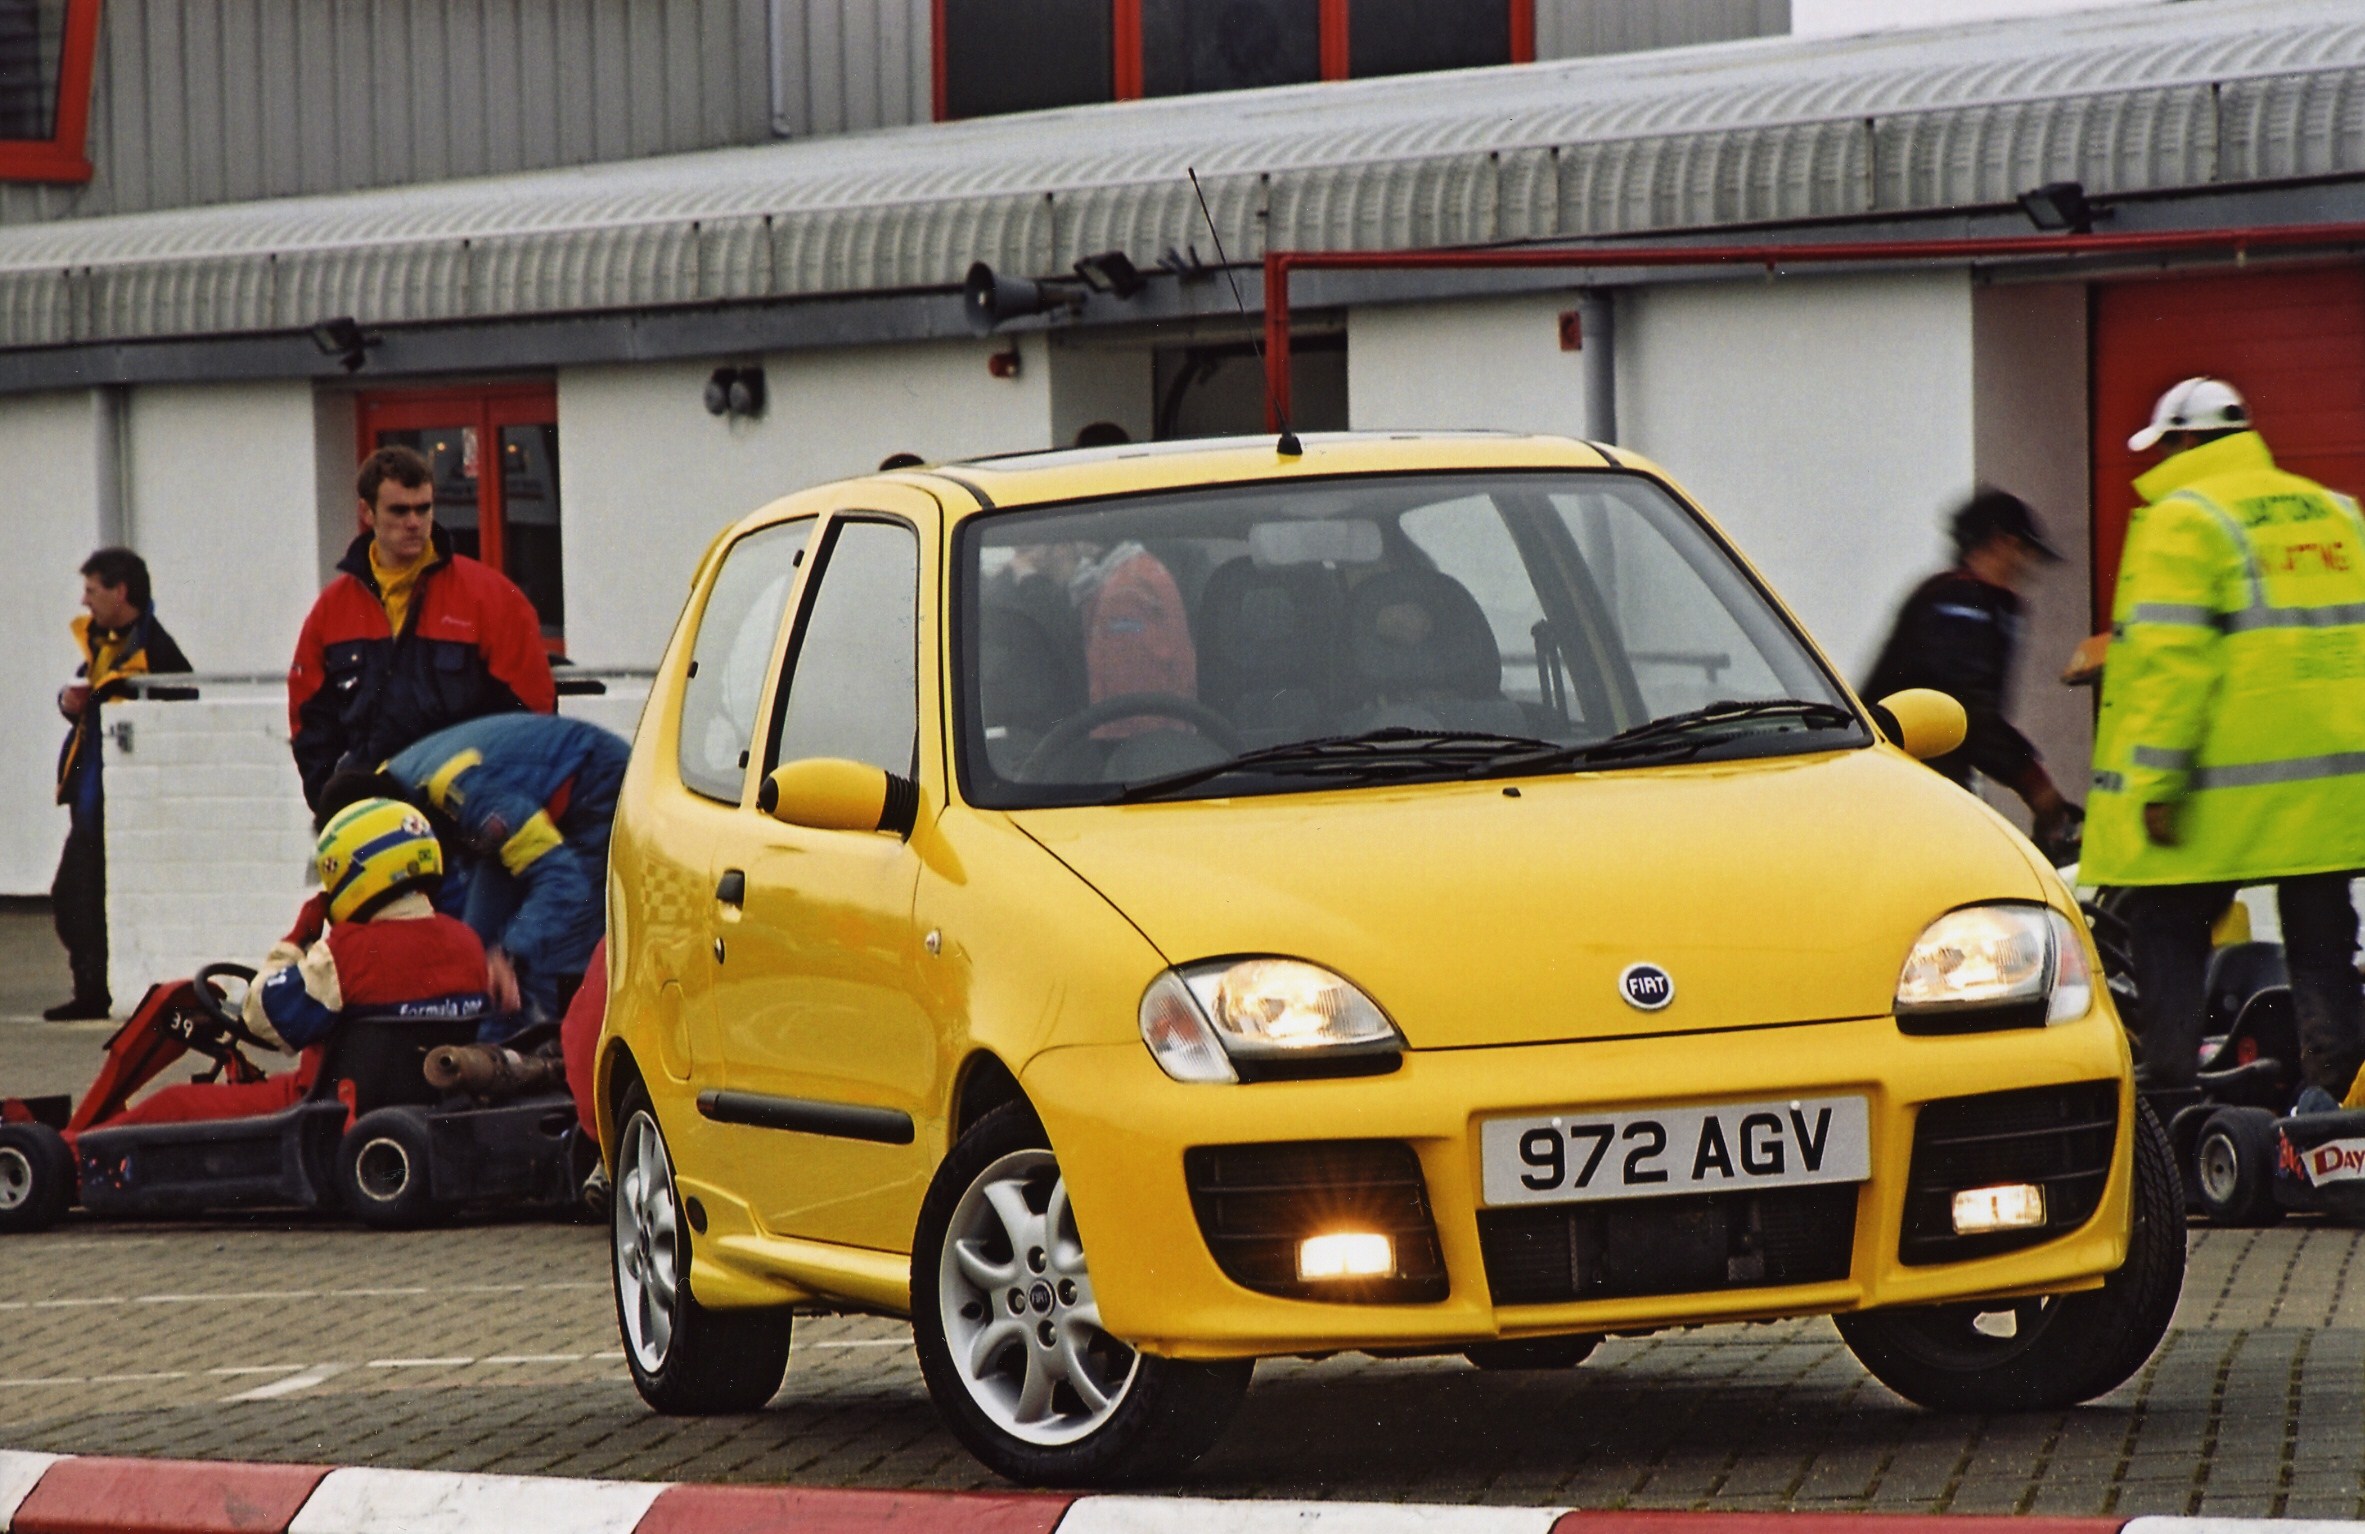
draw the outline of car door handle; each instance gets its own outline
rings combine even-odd
[[[729,869],[722,874],[715,891],[715,898],[718,903],[735,908],[743,907],[745,896],[745,875],[741,869]]]

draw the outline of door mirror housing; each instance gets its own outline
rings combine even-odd
[[[838,758],[808,758],[784,764],[766,776],[759,791],[758,809],[781,823],[815,829],[884,832],[908,838],[916,822],[919,789],[914,781],[864,763]]]
[[[1961,747],[1967,735],[1967,715],[1961,704],[1951,696],[1933,689],[1911,688],[1890,695],[1871,707],[1873,715],[1886,736],[1910,755],[1924,762],[1947,754]]]

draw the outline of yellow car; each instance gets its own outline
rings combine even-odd
[[[1910,1399],[1950,1409],[2058,1408],[2119,1386],[2158,1345],[2183,1282],[2182,1206],[2162,1134],[2132,1093],[2129,1051],[2070,892],[2006,822],[1917,760],[1960,743],[1962,710],[1934,693],[1861,704],[1748,566],[1661,471],[1625,452],[1548,438],[1445,433],[1160,444],[982,460],[828,485],[777,501],[726,532],[705,558],[654,685],[623,792],[610,865],[610,1003],[597,1071],[614,1179],[614,1280],[629,1366],[660,1411],[753,1410],[779,1387],[798,1309],[909,1316],[929,1389],[957,1434],[995,1471],[1024,1483],[1105,1484],[1173,1474],[1217,1439],[1260,1357],[1351,1350],[1465,1354],[1482,1368],[1569,1366],[1606,1332],[1828,1313],[1868,1369]]]

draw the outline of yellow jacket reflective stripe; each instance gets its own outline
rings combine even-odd
[[[2148,502],[2132,518],[2114,606],[2083,875],[2098,884],[2158,884],[2260,879],[2365,867],[2365,523],[2354,501],[2279,469],[2256,433],[2242,433],[2174,456],[2136,482]],[[2159,848],[2143,835],[2143,805],[2176,804],[2180,845]]]

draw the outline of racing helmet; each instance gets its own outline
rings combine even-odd
[[[444,864],[440,844],[424,814],[409,804],[383,797],[360,800],[337,813],[323,828],[316,847],[316,866],[331,922],[359,919],[397,893],[414,888],[431,889],[442,879]]]

